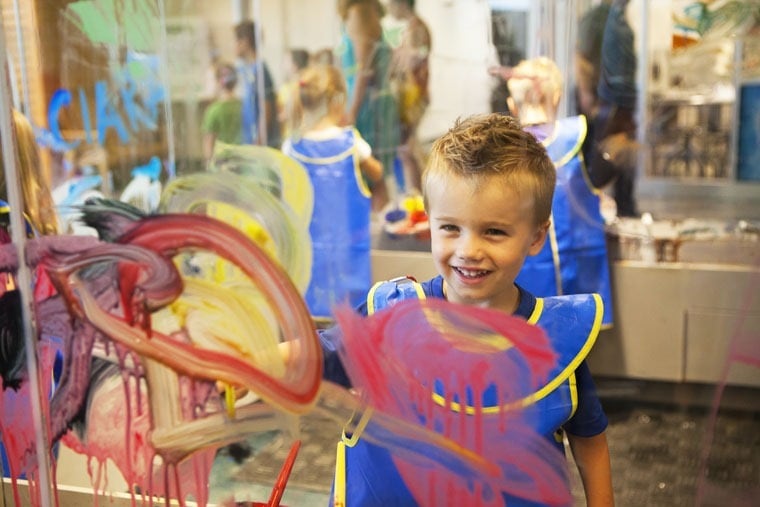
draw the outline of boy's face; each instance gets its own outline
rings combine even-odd
[[[498,177],[487,176],[475,190],[471,181],[458,176],[446,175],[428,182],[426,192],[431,231],[432,254],[438,271],[444,278],[447,299],[453,302],[493,308],[512,313],[518,305],[518,292],[514,283],[526,256],[537,254],[543,246],[548,224],[535,226],[533,198],[519,199],[513,187]]]

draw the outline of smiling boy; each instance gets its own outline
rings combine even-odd
[[[584,295],[537,298],[514,283],[526,257],[538,253],[546,240],[556,176],[554,167],[543,146],[512,118],[497,113],[476,116],[460,121],[434,143],[422,179],[424,199],[430,222],[432,256],[439,275],[410,291],[402,281],[382,282],[374,287],[359,311],[366,314],[368,307],[378,310],[407,297],[444,298],[450,302],[498,310],[522,318],[543,328],[560,358],[552,378],[526,409],[534,412],[535,429],[559,450],[563,450],[561,434],[566,434],[581,477],[588,506],[611,506],[613,502],[609,453],[605,433],[607,421],[596,392],[585,358],[598,333],[602,310],[601,299],[596,295]],[[345,463],[345,469],[335,476],[345,478],[345,483],[335,483],[335,496],[349,505],[417,505],[384,448],[354,438],[350,446],[339,447],[339,463]],[[346,385],[351,385],[337,353],[341,346],[340,333],[334,329],[321,333],[325,360],[325,378]],[[502,492],[507,505],[538,505],[532,501]],[[483,399],[484,405],[496,402]]]

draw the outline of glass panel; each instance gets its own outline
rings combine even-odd
[[[584,201],[554,211],[548,276],[531,275],[527,266],[518,282],[543,298],[559,292],[599,292],[605,300],[604,328],[588,362],[601,384],[615,390],[619,377],[663,383],[682,400],[699,402],[707,391],[716,417],[725,383],[753,396],[759,384],[753,325],[757,324],[758,152],[758,38],[754,2],[531,0],[417,0],[415,9],[430,31],[408,49],[410,25],[389,12],[340,13],[334,0],[2,0],[4,66],[0,123],[4,170],[0,235],[0,370],[2,381],[0,423],[6,500],[37,505],[157,502],[169,497],[213,503],[275,499],[291,465],[285,505],[327,505],[334,477],[335,446],[356,402],[347,392],[319,379],[315,327],[331,325],[336,302],[362,303],[374,281],[410,274],[422,280],[436,276],[419,178],[432,143],[461,117],[495,111],[515,115],[548,146],[554,163],[567,169],[567,149]],[[366,145],[356,140],[340,181],[310,179],[307,167],[318,156],[281,150],[319,132],[323,123],[331,127],[355,126]],[[643,457],[642,418],[610,429],[614,473],[640,489],[664,469]],[[595,249],[577,287],[564,287],[558,247],[568,238]],[[329,60],[341,81],[334,96],[308,109],[306,89],[325,75],[302,72],[303,67]],[[721,460],[722,448],[689,436],[706,468]],[[725,496],[741,495],[744,477],[756,478],[757,462],[747,458]],[[651,505],[662,499],[621,490],[621,505]],[[612,41],[604,44],[610,4],[621,7]],[[696,497],[697,459],[693,464],[683,499]],[[285,342],[298,343],[288,363],[281,357]],[[362,173],[357,167],[372,157],[383,165]],[[740,421],[747,435],[757,434],[753,421]],[[360,245],[351,242],[349,226],[361,231]],[[256,57],[245,50],[245,37],[257,46]],[[579,479],[573,475],[573,494],[582,497]],[[679,419],[680,430],[693,429],[696,423]],[[599,80],[608,85],[599,100]]]

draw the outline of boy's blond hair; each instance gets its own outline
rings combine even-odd
[[[533,198],[535,225],[543,225],[550,218],[556,175],[555,167],[542,144],[531,134],[522,129],[518,121],[512,117],[498,113],[491,113],[457,120],[454,126],[434,142],[422,178],[423,193],[432,180],[449,175],[471,178],[475,187],[484,183],[488,177],[500,177],[513,186],[518,195]]]

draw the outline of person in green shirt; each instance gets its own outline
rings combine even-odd
[[[229,63],[221,63],[217,66],[216,75],[220,91],[219,97],[209,105],[204,113],[201,129],[203,134],[203,150],[206,160],[210,159],[213,153],[214,144],[217,140],[229,144],[242,144],[242,102],[236,95],[234,91],[237,83],[237,76],[235,67]]]

